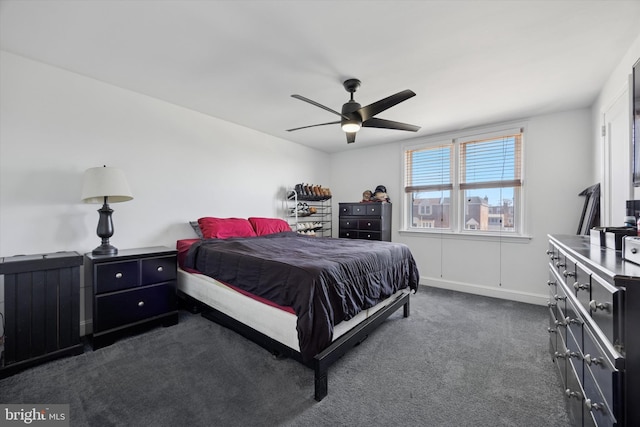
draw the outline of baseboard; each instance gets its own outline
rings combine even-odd
[[[468,293],[490,297],[503,299],[538,305],[546,306],[549,299],[548,295],[539,294],[492,287],[460,282],[451,281],[427,277],[422,276],[419,284],[433,287]]]
[[[92,320],[85,320],[80,322],[80,336],[86,336],[92,334],[93,330],[92,324]]]

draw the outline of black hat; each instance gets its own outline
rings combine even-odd
[[[378,185],[375,190],[374,193],[379,193],[377,192],[385,193],[387,192],[386,187],[383,185]]]

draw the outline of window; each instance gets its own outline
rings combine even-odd
[[[523,129],[463,136],[448,140],[404,148],[405,168],[405,184],[406,230],[434,229],[440,231],[482,233],[506,233],[521,234],[523,230],[520,214],[522,210],[522,191],[523,187],[522,168]]]

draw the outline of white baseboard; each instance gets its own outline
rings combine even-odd
[[[509,300],[538,305],[546,306],[549,300],[548,294],[537,294],[500,288],[485,286],[426,277],[421,277],[420,284],[433,287],[491,297]]]
[[[92,324],[92,320],[84,320],[80,322],[80,336],[84,336],[92,334],[92,328],[93,330]]]

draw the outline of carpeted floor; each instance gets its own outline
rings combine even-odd
[[[313,371],[294,361],[274,359],[269,353],[244,338],[197,315],[181,312],[180,324],[167,328],[157,328],[96,351],[87,348],[84,354],[51,362],[0,381],[0,403],[69,403],[72,426],[387,426],[569,426],[561,387],[548,351],[547,310],[543,307],[423,287],[412,297],[410,318],[402,318],[402,309],[394,314],[370,337],[332,366],[329,372],[329,395],[319,403],[313,399]]]

